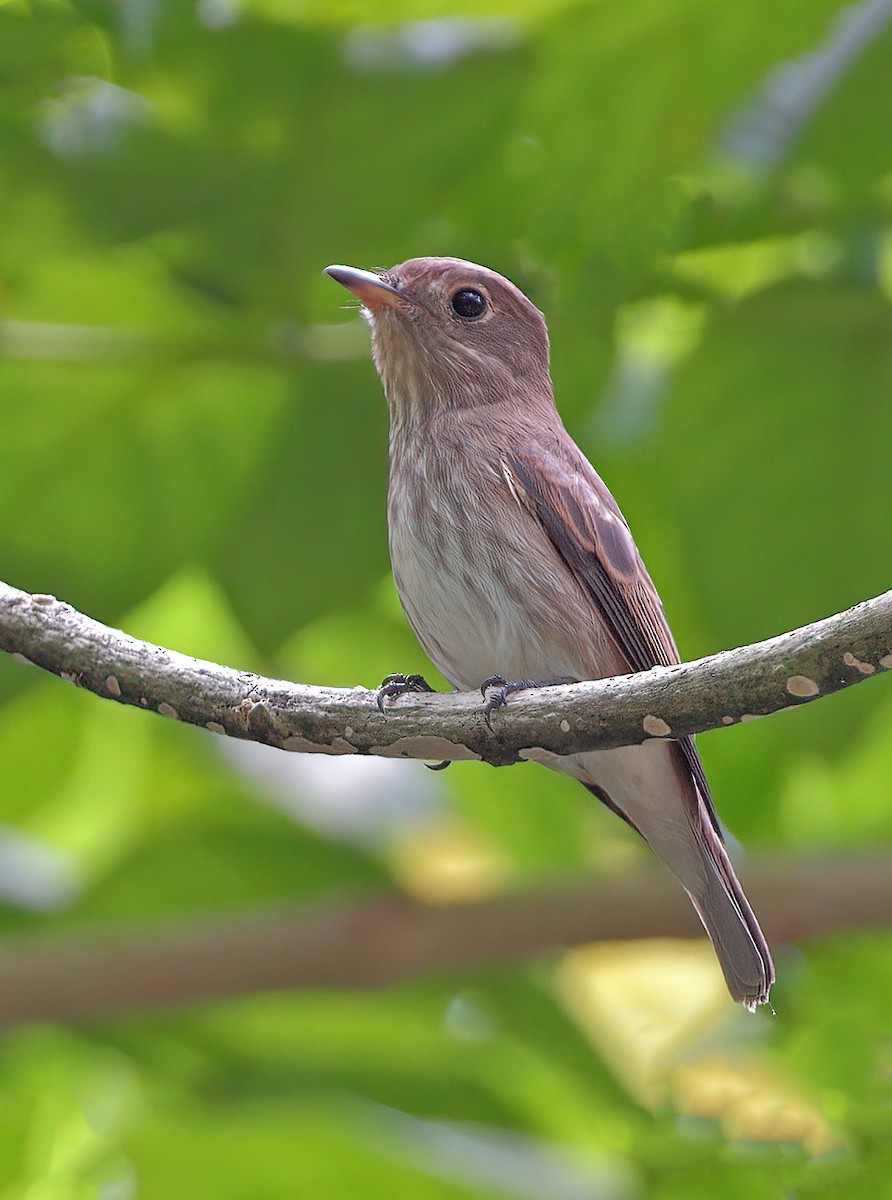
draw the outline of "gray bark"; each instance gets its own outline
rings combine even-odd
[[[224,734],[295,751],[445,760],[478,759],[501,766],[548,752],[560,755],[638,743],[650,737],[677,737],[750,720],[811,701],[892,669],[892,590],[838,614],[771,639],[677,666],[609,679],[516,693],[487,727],[479,694],[405,695],[380,713],[368,688],[334,689],[274,680],[196,659],[139,640],[95,621],[50,596],[28,594],[0,582],[0,649],[100,696]]]

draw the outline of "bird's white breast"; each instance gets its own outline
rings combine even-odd
[[[584,678],[590,673],[588,649],[599,636],[590,610],[575,580],[528,511],[521,504],[499,457],[475,456],[467,448],[430,443],[392,445],[389,502],[390,551],[395,581],[407,616],[427,654],[446,677],[459,689],[475,689],[488,675],[499,674],[508,679]]]

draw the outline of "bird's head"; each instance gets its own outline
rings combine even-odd
[[[551,397],[547,327],[541,313],[513,283],[490,269],[456,258],[415,258],[380,273],[334,264],[325,272],[356,295],[372,328],[374,359],[392,409],[406,416],[441,407],[453,409],[501,401],[518,395]]]

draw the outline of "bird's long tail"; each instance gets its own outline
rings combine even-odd
[[[711,941],[732,997],[751,1010],[768,1001],[775,974],[770,950],[735,873],[720,836],[699,760],[691,771],[692,745],[686,754],[678,743],[665,743],[661,746],[631,747],[577,757],[576,763],[587,768],[577,774],[586,787],[635,828],[678,878],[689,895]]]
[[[681,879],[712,942],[731,995],[753,1012],[759,1004],[768,1003],[770,989],[775,980],[775,970],[766,940],[733,869],[725,849],[711,825],[705,822],[697,834],[702,837],[703,871],[690,885]]]

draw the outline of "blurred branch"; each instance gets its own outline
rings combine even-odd
[[[130,330],[107,327],[20,321],[0,318],[0,356],[19,359],[41,361],[57,361],[78,363],[132,361],[157,355],[160,346],[150,338]]]
[[[300,325],[294,321],[282,320],[271,325],[262,341],[249,334],[235,341],[230,328],[221,336],[130,329],[104,325],[81,325],[0,319],[0,358],[71,363],[99,363],[171,361],[186,362],[196,359],[266,361],[287,365],[305,360],[336,361],[368,357],[368,334],[364,323]]]
[[[702,937],[702,929],[685,896],[670,876],[646,871],[620,880],[531,889],[472,904],[427,906],[393,893],[295,911],[275,910],[229,920],[208,920],[154,931],[65,939],[9,939],[0,945],[0,1026],[35,1020],[71,1020],[272,990],[299,988],[355,989],[382,986],[439,972],[474,969],[582,943],[658,937]],[[751,865],[742,875],[748,893],[761,913],[766,934],[777,943],[819,935],[892,924],[892,858],[817,860],[796,859]]]
[[[272,680],[166,650],[98,623],[51,596],[31,595],[0,583],[0,648],[97,694],[224,734],[296,751],[331,753],[366,753],[409,758],[479,758],[499,765],[534,756],[540,750],[560,755],[639,742],[651,736],[678,736],[751,719],[829,694],[892,666],[892,592],[790,633],[683,665],[611,679],[530,691],[511,699],[508,711],[498,714],[493,732],[484,723],[478,694],[406,695],[383,716],[369,690],[323,688]]]
[[[892,0],[862,0],[844,6],[835,16],[826,37],[808,52],[774,65],[756,96],[734,115],[723,135],[721,149],[740,162],[765,171],[773,167],[787,154],[792,143],[829,93],[871,43],[881,34],[892,20]]]
[[[324,688],[273,680],[194,658],[141,641],[99,623],[51,596],[25,593],[0,582],[0,649],[100,696],[225,734],[293,751],[445,760],[478,759],[497,765],[638,743],[653,737],[677,737],[753,719],[836,692],[892,666],[892,590],[838,614],[771,639],[681,665],[637,674],[518,693],[487,727],[479,694],[404,695],[382,715],[370,690]]]

